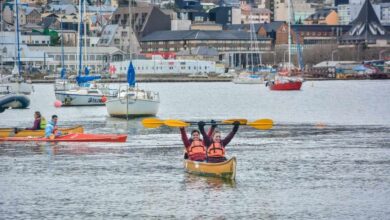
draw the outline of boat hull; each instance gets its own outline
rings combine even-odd
[[[130,99],[126,100],[125,98],[118,98],[109,100],[105,103],[106,105],[108,114],[113,117],[124,117],[128,116],[132,117],[143,116],[152,116],[157,114],[159,107],[159,101],[155,100],[134,99]],[[127,103],[128,100],[128,105]]]
[[[126,142],[127,136],[128,135],[121,135],[99,134],[67,134],[69,135],[64,135],[53,139],[38,137],[12,137],[0,138],[0,141],[27,142],[25,141],[32,142]]]
[[[214,177],[233,180],[234,178],[235,180],[236,172],[236,159],[237,158],[233,157],[229,160],[224,162],[218,163],[196,162],[198,161],[185,160],[184,163],[184,167],[187,173],[203,176]]]
[[[302,82],[298,81],[296,82],[290,82],[280,83],[274,84],[272,82],[269,86],[270,90],[281,91],[287,90],[285,91],[292,90],[300,90],[302,85]]]
[[[24,129],[20,130],[16,130],[16,132],[14,128],[0,128],[0,137],[41,137],[45,135],[45,130],[41,129],[42,130],[28,130]],[[84,133],[84,130],[82,126],[74,126],[76,127],[64,128],[59,128],[60,131],[65,135],[65,134]]]
[[[104,95],[102,94],[74,94],[66,92],[56,91],[58,92],[55,92],[56,99],[62,102],[62,106],[101,106],[105,105],[102,98]],[[105,96],[107,98],[113,98],[109,96]]]

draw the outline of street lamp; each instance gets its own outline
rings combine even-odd
[[[335,51],[334,49],[331,53],[331,60],[334,61],[334,53],[338,52],[337,48]]]

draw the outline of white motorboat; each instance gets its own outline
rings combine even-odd
[[[160,100],[158,92],[147,91],[140,89],[126,86],[126,88],[121,88],[117,98],[107,100],[106,104],[107,110],[109,115],[113,117],[136,117],[141,116],[156,115],[158,111],[159,107]]]
[[[233,79],[232,82],[236,84],[263,84],[264,82],[264,76],[259,74],[255,74],[245,71],[243,72],[242,72]]]
[[[106,87],[99,88],[89,87],[80,87],[72,89],[63,91],[55,91],[55,95],[57,100],[61,101],[63,106],[103,106],[106,101],[116,97],[117,95],[117,90],[113,90]]]

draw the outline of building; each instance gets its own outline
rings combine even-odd
[[[137,6],[132,8],[132,28],[136,35],[138,39],[151,33],[156,31],[167,30],[171,30],[171,25],[170,16],[162,12],[158,7],[154,6]],[[128,17],[129,19],[129,7],[119,7],[115,12],[112,17],[111,24],[116,24],[123,28],[124,30],[129,29],[128,27],[130,23]]]
[[[119,49],[128,53],[134,54],[138,54],[140,51],[140,47],[137,38],[134,33],[134,31],[130,31],[129,27],[127,26],[121,26],[117,24],[112,24],[110,25],[106,25],[101,33],[101,36],[98,42],[99,47],[100,46],[109,46],[119,48]]]
[[[85,61],[92,73],[99,73],[102,71],[108,71],[109,63],[111,62],[124,60],[125,56],[124,52],[115,47],[89,47],[85,49],[88,55],[83,57],[88,61]],[[62,52],[62,48],[57,46],[58,47],[29,47],[31,51],[36,52],[44,53],[45,66],[46,66],[49,73],[59,73],[61,68]],[[65,67],[68,72],[76,73],[78,65],[77,47],[64,47],[64,59]]]
[[[209,20],[214,22],[218,24],[224,25],[229,24],[240,24],[241,22],[241,11],[239,8],[227,7],[217,7],[209,10]]]
[[[248,5],[242,5],[241,8],[241,22],[242,24],[259,23],[270,23],[271,21],[271,12],[269,9],[261,8],[253,8]]]
[[[218,61],[219,57],[219,53],[218,53],[217,49],[210,47],[205,46],[201,46],[199,47],[193,48],[190,50],[184,50],[180,51],[176,54],[176,58],[180,60],[201,60],[214,61]]]
[[[140,42],[143,53],[160,52],[177,52],[183,50],[190,50],[202,46],[206,46],[216,48],[219,53],[234,51],[252,51],[256,49],[251,48],[251,41],[250,33],[242,31],[209,31],[191,30],[189,31],[158,31],[142,38]],[[271,39],[267,37],[258,37],[257,42],[261,51],[271,51]]]
[[[365,1],[356,19],[351,23],[352,27],[349,30],[347,34],[342,36],[340,40],[340,44],[345,45],[365,45],[369,47],[390,47],[390,36],[389,31],[384,28],[381,23],[377,16],[371,3],[369,0],[365,0]]]
[[[334,25],[338,25],[339,21],[338,15],[335,9],[322,9],[317,11],[316,12],[305,19],[304,20],[304,24],[310,24],[308,25],[315,24],[319,24]]]

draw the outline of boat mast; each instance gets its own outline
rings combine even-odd
[[[63,17],[62,15],[60,20],[61,22],[61,54],[62,52],[61,63],[62,67],[61,74],[62,77],[65,77],[64,72],[65,72],[64,61],[64,43],[63,28]]]
[[[84,67],[85,65],[84,72],[85,70],[84,74],[86,74],[86,70],[85,68],[87,68],[87,64],[86,63],[88,62],[87,45],[87,30],[86,26],[87,20],[87,15],[86,13],[85,19],[83,23],[84,29],[84,54],[83,59]],[[86,4],[84,0],[83,2],[83,8],[85,14],[86,12]]]
[[[79,0],[79,17],[80,15],[79,22],[79,55],[78,75],[81,76],[82,70],[82,58],[83,60],[82,53],[82,43],[83,29],[82,31],[83,25],[83,11],[82,4],[83,0]]]
[[[17,60],[15,60],[15,64],[17,67],[18,74],[19,80],[19,82],[21,78],[20,73],[21,75],[20,66],[20,51],[19,34],[19,17],[18,4],[18,0],[15,0],[15,10],[16,14],[15,21],[15,31],[17,48],[16,46],[17,54]]]
[[[290,0],[288,0],[288,73],[292,72],[291,71],[291,16],[290,12],[291,14],[290,7]]]

